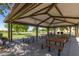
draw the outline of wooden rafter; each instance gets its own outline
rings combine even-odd
[[[19,13],[20,11],[29,6],[29,4],[24,4],[26,5],[22,5],[24,6],[20,9],[12,16],[11,17],[13,17]],[[32,6],[34,5],[33,3]],[[9,18],[11,19],[13,18]]]
[[[33,4],[35,5],[31,6],[24,11],[21,15],[23,15],[30,11],[34,9],[40,5],[41,5],[41,3],[37,3],[39,4],[35,3]],[[36,4],[37,4],[37,5],[36,6]]]
[[[74,19],[79,19],[79,17],[75,17],[67,16],[55,16],[48,14],[49,15],[54,18],[63,18]]]
[[[22,15],[32,10],[33,9],[42,4],[40,3],[36,5],[35,3],[34,4],[31,3],[27,5],[25,4],[17,13],[14,14],[13,16],[18,14],[20,11],[24,9],[26,10],[22,14],[19,14],[16,18],[13,19],[11,21],[12,21],[19,18]],[[27,9],[25,9],[26,7]],[[31,4],[31,5],[30,4]],[[29,5],[30,5],[30,6]],[[27,11],[26,11],[27,10]]]
[[[30,17],[35,20],[42,21],[41,19],[36,19],[38,18]],[[45,23],[49,24],[49,22],[45,22]]]
[[[13,6],[12,11],[14,11],[20,3],[15,3],[17,4],[13,4],[15,5]]]
[[[24,18],[32,16],[41,11],[47,8],[53,4],[46,6],[45,8],[41,9],[30,15],[22,17],[20,18]],[[38,6],[42,4],[38,4],[38,5],[33,8],[32,8],[28,11],[27,12],[31,11],[32,10]],[[19,18],[18,17],[18,19],[19,19]]]
[[[32,26],[37,26],[37,24],[34,24],[21,22],[20,22],[15,21],[11,23],[15,24],[19,24]],[[58,27],[62,27],[60,26],[52,26],[48,27],[48,26],[39,25],[38,27],[42,27],[49,28],[53,28],[56,27],[54,28]],[[74,25],[62,25],[63,27],[72,26],[76,26]]]
[[[62,12],[60,10],[57,5],[56,3],[55,7],[57,11],[58,11],[61,16],[63,16]]]
[[[54,19],[57,20],[61,21],[72,24],[77,24],[75,23],[64,20],[58,19]]]
[[[57,24],[62,23],[64,22],[56,22],[54,23],[51,24]]]
[[[48,17],[48,18],[44,20],[37,24],[38,25],[39,25],[51,18],[52,17]]]
[[[71,26],[69,27],[74,26],[76,25],[62,25],[60,26],[52,26],[52,28],[61,27],[66,27]]]
[[[35,24],[28,23],[20,22],[15,21],[11,23],[16,24],[20,24],[25,25],[34,26],[38,26]],[[47,26],[40,25],[37,27],[43,27],[47,28]]]
[[[51,4],[47,6],[42,9],[39,10],[32,14],[32,15],[37,13],[43,10],[47,9],[48,11],[48,7],[49,7],[53,4]]]
[[[55,19],[53,18],[52,17],[53,20],[49,23],[48,27],[53,23]]]
[[[56,4],[57,3],[52,3],[52,5],[48,7],[47,11],[45,12],[48,13]]]
[[[46,13],[41,13],[39,14],[32,15],[30,16],[26,16],[18,18],[18,19],[22,19],[30,17],[37,16],[45,14]]]
[[[63,16],[62,12],[60,10],[57,5],[56,3],[55,7],[61,16]],[[65,21],[65,18],[64,19]]]
[[[46,9],[52,5],[52,4],[48,6],[47,6],[42,9],[39,10],[34,13],[33,13],[30,15],[18,18],[19,19],[25,18],[33,16],[40,15],[35,13],[37,13],[45,9]],[[42,13],[45,14],[47,13]]]

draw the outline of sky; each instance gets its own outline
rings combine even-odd
[[[0,15],[0,30],[7,30],[7,28],[5,28],[5,24],[4,21],[5,17],[2,15]],[[7,10],[7,14],[5,11],[4,14],[6,16],[7,16],[9,12],[9,10]]]

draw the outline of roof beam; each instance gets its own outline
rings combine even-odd
[[[63,25],[59,26],[52,26],[52,28],[62,27],[66,27],[71,26],[69,27],[73,26],[77,26],[75,25]]]
[[[58,19],[54,19],[57,20],[61,21],[72,24],[77,24],[75,23],[64,20]]]
[[[47,6],[42,9],[39,10],[32,14],[32,15],[37,13],[45,9],[46,9],[52,5],[52,4],[48,6]]]
[[[21,15],[25,14],[30,11],[34,9],[40,5],[42,4],[40,3],[31,3],[35,5],[31,6],[24,11]]]
[[[63,16],[62,12],[60,10],[57,5],[56,3],[55,7],[61,16]],[[65,20],[65,19],[64,18],[64,20]]]
[[[39,14],[31,15],[18,18],[19,19],[21,19],[29,17],[37,16],[45,14],[46,13],[41,13]]]
[[[32,26],[38,26],[36,24],[26,23],[24,23],[15,21],[11,23],[15,24],[19,24]],[[62,25],[62,26],[50,26],[49,28],[52,28],[56,27],[54,28],[58,27],[62,27],[63,26],[63,27],[72,26],[76,26],[74,25]],[[45,26],[39,25],[39,27],[43,27],[48,28],[48,27],[49,26]]]
[[[57,3],[52,3],[51,6],[50,5],[46,12],[47,14],[56,4]]]
[[[48,27],[53,23],[55,19],[54,19],[49,23]]]
[[[52,6],[52,4],[48,6],[47,6],[42,9],[41,9],[30,15],[18,18],[19,19],[25,18],[38,15],[45,14],[47,13],[45,12],[46,13],[37,14],[35,14],[45,9],[49,10],[47,8],[51,6]]]
[[[60,10],[57,5],[56,3],[55,7],[61,16],[63,16],[62,12]]]
[[[79,17],[75,17],[65,16],[55,16],[48,14],[49,15],[52,17],[57,18],[63,18],[74,19],[79,19]]]
[[[77,24],[75,23],[64,20],[58,19],[54,19],[57,20],[61,21],[72,24]],[[66,16],[53,16],[49,14],[48,15],[55,18],[62,18],[63,17],[64,18]]]
[[[21,8],[13,15],[8,19],[11,19],[20,12],[24,9],[30,5],[28,4],[24,4],[22,8]],[[34,4],[30,3],[31,6],[34,6]],[[16,6],[16,8],[17,8],[17,7]],[[13,11],[12,10],[12,12],[13,12]]]
[[[52,17],[48,17],[48,18],[44,20],[37,24],[38,25],[39,25],[51,18]]]
[[[13,19],[11,18],[12,20],[11,21],[15,20],[15,19],[18,19],[22,15],[32,10],[33,9],[42,4],[41,3],[38,4],[31,3],[27,5],[26,3],[20,10],[16,12],[12,17],[15,16]],[[22,12],[22,11],[24,11]],[[15,16],[15,15],[17,15]],[[16,17],[17,16],[17,17]]]
[[[31,18],[35,20],[42,21],[42,20],[32,17]],[[44,22],[48,24],[50,23],[48,22]]]
[[[15,21],[11,23],[16,24],[20,24],[25,25],[34,26],[38,26],[35,24],[28,23],[20,22]],[[43,27],[47,28],[49,27],[40,25],[37,27]]]
[[[57,24],[62,23],[64,22],[57,22],[55,23],[51,23],[53,24]]]
[[[12,6],[12,11],[14,11],[14,8],[15,10],[20,3],[15,3],[17,4],[14,4],[13,8]]]

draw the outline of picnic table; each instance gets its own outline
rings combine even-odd
[[[66,38],[51,38],[47,40],[48,44],[47,42],[47,46],[49,50],[47,51],[50,51],[50,48],[57,49],[58,49],[58,56],[60,56],[60,52],[63,50],[64,46],[64,45],[66,42]],[[54,45],[51,45],[50,42],[54,42],[55,44]],[[56,44],[59,43],[61,44],[59,46],[57,45]]]

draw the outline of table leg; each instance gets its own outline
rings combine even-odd
[[[58,51],[58,56],[60,56],[61,52],[60,48]]]
[[[64,48],[64,44],[63,42],[63,46]]]
[[[56,41],[55,44],[53,45],[56,45]]]
[[[60,46],[62,46],[62,43],[60,41]]]
[[[28,39],[28,45],[30,43]]]
[[[41,49],[43,49],[43,43],[41,46]]]
[[[46,39],[46,43],[47,45],[47,41]]]
[[[48,51],[50,52],[50,47],[48,47]]]
[[[32,43],[34,43],[34,39],[33,37]]]

